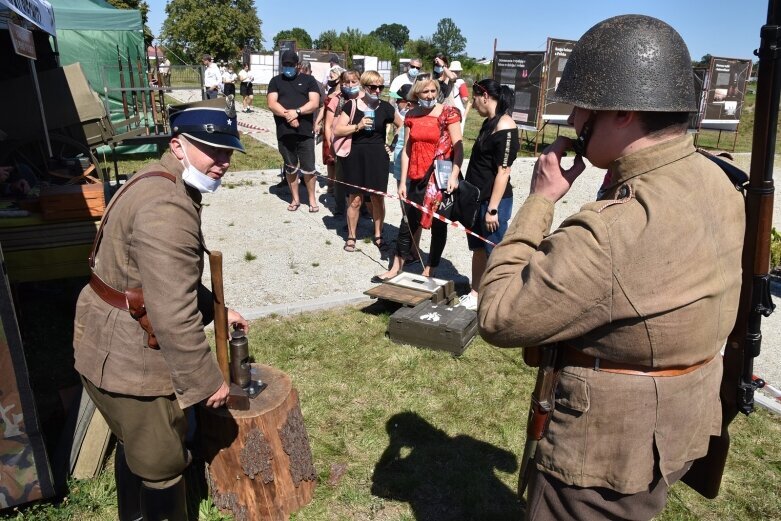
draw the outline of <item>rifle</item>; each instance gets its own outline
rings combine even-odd
[[[139,111],[138,108],[138,102],[137,95],[135,90],[135,86],[133,70],[129,48],[127,48],[127,53],[128,69],[130,81],[130,85],[132,98],[133,110],[135,115],[138,116]]]
[[[142,100],[143,118],[146,135],[149,135],[150,133],[148,125],[148,112],[146,90],[144,86],[144,77],[142,65],[141,61],[140,56],[137,51],[136,61],[136,65],[138,74],[140,91],[139,91]]]
[[[121,91],[121,95],[124,114],[125,118],[129,120],[129,110],[127,102],[127,96],[125,90],[125,82],[124,78],[122,61],[119,46],[116,46],[117,52],[120,83]]]
[[[531,397],[531,401],[527,425],[527,436],[519,474],[518,495],[522,498],[528,483],[539,440],[541,440],[547,427],[550,415],[553,410],[553,394],[557,376],[556,361],[558,350],[556,346],[540,348],[531,348],[539,358],[539,367],[535,387]],[[523,356],[526,360],[526,348]]]
[[[775,307],[770,298],[769,266],[774,186],[773,170],[779,103],[781,96],[781,68],[779,48],[781,41],[781,0],[769,0],[767,22],[760,31],[761,40],[760,47],[755,53],[759,58],[759,67],[751,159],[750,181],[746,189],[746,226],[742,257],[743,277],[736,323],[728,338],[724,355],[724,370],[720,392],[722,408],[722,428],[719,436],[711,436],[707,455],[695,461],[688,473],[683,478],[684,482],[707,499],[715,498],[718,494],[730,444],[729,425],[740,411],[747,416],[754,410],[754,391],[764,385],[764,381],[753,378],[753,360],[760,354],[761,340],[761,319],[770,315]]]

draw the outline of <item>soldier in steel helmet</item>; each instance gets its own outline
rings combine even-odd
[[[687,131],[689,113],[696,110],[690,57],[682,37],[666,23],[648,16],[628,15],[603,20],[585,33],[573,49],[556,92],[555,100],[575,106],[569,120],[577,133],[577,140],[560,137],[544,151],[535,165],[530,192],[501,243],[493,250],[479,293],[479,328],[484,338],[500,347],[520,347],[540,353],[557,353],[554,369],[559,374],[549,399],[555,404],[531,466],[526,518],[537,520],[650,519],[664,509],[669,485],[681,478],[694,460],[706,454],[710,436],[718,434],[721,421],[719,394],[722,366],[720,351],[735,321],[741,281],[741,252],[745,220],[743,198],[722,170],[695,149]],[[555,203],[564,196],[585,168],[584,158],[607,172],[597,200],[587,204],[550,234]],[[577,154],[569,169],[562,165],[563,156]]]
[[[243,151],[236,125],[237,121],[232,99],[228,103],[223,99],[171,107],[172,135],[168,151],[155,163],[139,171],[114,196],[104,216],[90,259],[92,274],[77,303],[74,331],[75,368],[81,375],[83,385],[118,440],[115,462],[119,520],[186,520],[184,472],[191,459],[184,442],[188,424],[183,409],[201,402],[208,407],[224,406],[229,391],[207,341],[203,327],[213,319],[212,295],[201,283],[205,248],[201,231],[202,194],[215,192],[228,168],[233,151]],[[228,310],[228,321],[246,331],[247,323],[236,311]]]

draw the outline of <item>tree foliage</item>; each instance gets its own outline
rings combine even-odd
[[[317,49],[339,51],[346,52],[349,56],[356,55],[362,55],[375,56],[382,60],[394,60],[396,51],[390,44],[382,40],[374,34],[364,34],[361,30],[349,27],[338,35],[335,30],[329,30],[322,33],[314,42]]]
[[[438,22],[436,31],[432,36],[431,41],[438,51],[446,55],[449,59],[453,59],[461,54],[465,50],[467,41],[451,18],[443,18]]]
[[[154,37],[148,25],[148,16],[149,6],[147,2],[143,0],[106,0],[109,4],[118,9],[128,9],[139,10],[141,14],[143,26],[145,47],[151,45]]]
[[[179,55],[187,57],[189,61],[197,63],[202,53],[209,53],[217,60],[235,60],[246,45],[257,52],[263,49],[262,43],[261,22],[258,17],[253,0],[215,0],[205,2],[201,0],[169,0],[165,9],[167,16],[162,28],[161,39],[164,45]]]
[[[408,41],[404,48],[404,55],[410,58],[418,58],[422,60],[423,64],[423,69],[430,72],[431,70],[434,57],[438,51],[430,38],[420,38]]]
[[[409,29],[404,25],[396,23],[390,24],[383,24],[369,34],[377,37],[382,41],[389,44],[398,52],[402,50],[409,39]]]
[[[299,27],[295,27],[291,29],[281,31],[273,37],[273,45],[274,49],[278,49],[278,44],[280,40],[296,40],[297,49],[312,49],[313,45],[312,38],[305,29]]]

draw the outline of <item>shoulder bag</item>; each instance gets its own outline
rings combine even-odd
[[[351,150],[352,134],[350,134],[345,136],[335,137],[333,141],[332,148],[336,156],[341,157],[347,157]],[[352,121],[357,107],[357,98],[349,101],[353,101],[352,107],[348,121]],[[332,129],[333,134],[337,124],[338,118],[341,115],[342,109],[341,107],[338,114],[335,114]]]

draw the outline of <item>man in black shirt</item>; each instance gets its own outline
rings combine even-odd
[[[268,86],[268,105],[274,116],[279,149],[284,163],[284,169],[292,198],[288,211],[296,211],[300,205],[298,186],[298,173],[303,174],[309,197],[309,211],[313,213],[319,211],[316,196],[314,137],[313,115],[318,111],[320,100],[320,90],[316,80],[310,75],[297,72],[298,56],[295,52],[288,50],[283,53],[281,59],[282,73],[272,78]]]

